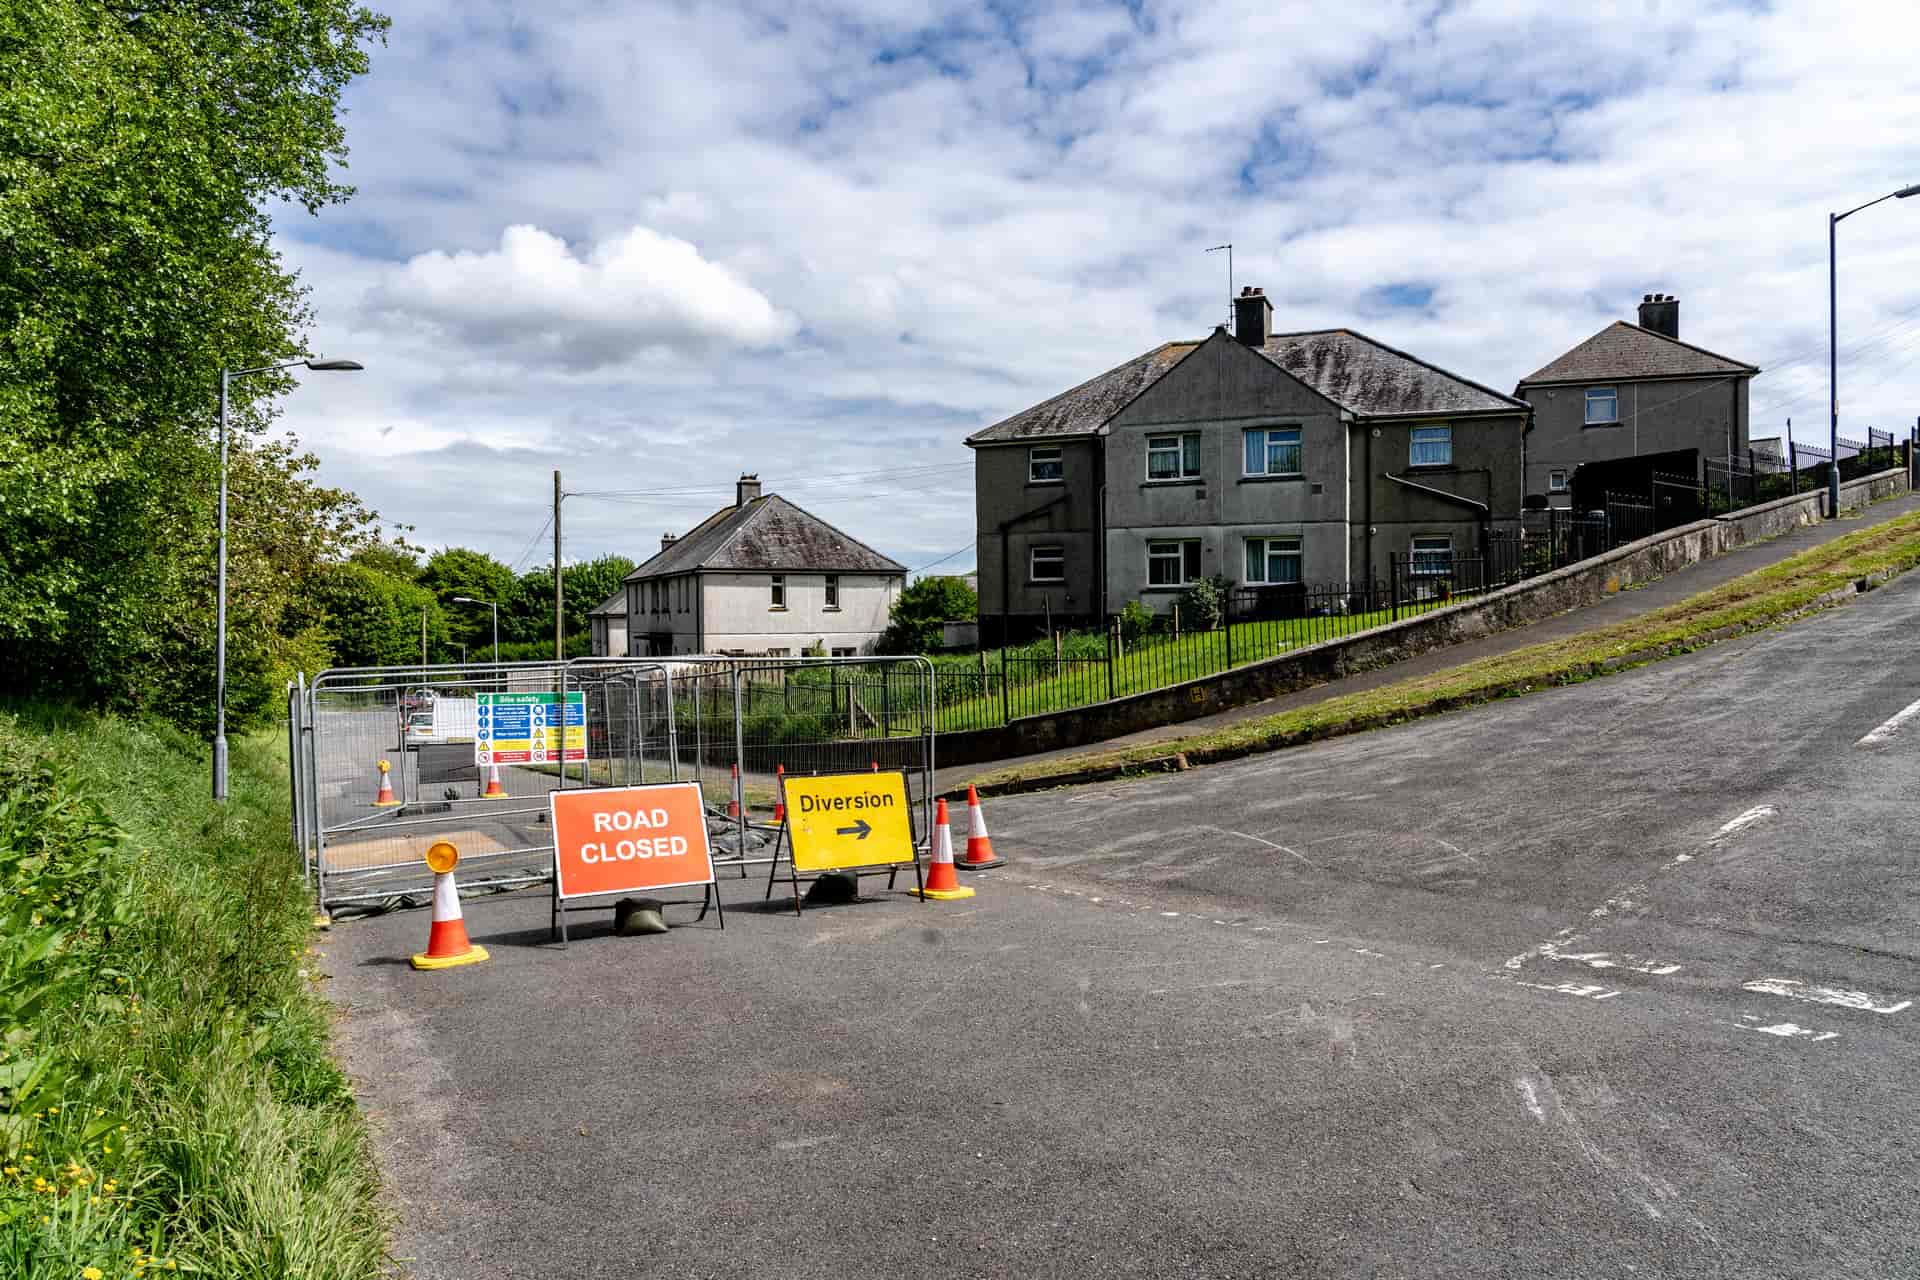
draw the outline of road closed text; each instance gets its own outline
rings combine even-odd
[[[711,882],[713,875],[702,800],[696,784],[679,783],[623,788],[556,790],[550,797],[560,897],[570,897]]]

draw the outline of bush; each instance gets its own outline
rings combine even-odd
[[[1121,637],[1127,644],[1134,644],[1144,637],[1154,628],[1156,620],[1154,613],[1138,600],[1128,601],[1119,613],[1118,618]]]
[[[1231,582],[1223,576],[1217,575],[1192,584],[1178,599],[1183,629],[1212,631],[1219,628],[1226,620]]]

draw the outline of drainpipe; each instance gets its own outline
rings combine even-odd
[[[1372,476],[1372,440],[1375,429],[1368,423],[1362,423],[1361,427],[1363,434],[1363,473],[1367,478],[1364,501],[1365,554],[1366,578],[1369,583],[1375,581],[1374,558],[1374,513]]]
[[[1001,645],[1005,646],[1010,608],[1010,551],[1009,532],[1012,527],[1044,512],[1066,501],[1067,494],[1063,493],[1049,501],[1020,514],[999,522],[996,527],[1001,549]]]
[[[1474,511],[1480,527],[1481,554],[1483,559],[1490,553],[1490,527],[1491,511],[1490,504],[1455,493],[1411,481],[1389,472],[1381,472],[1382,478],[1410,489],[1469,508]],[[1490,498],[1492,487],[1492,472],[1490,468],[1460,469],[1456,474],[1485,474]]]

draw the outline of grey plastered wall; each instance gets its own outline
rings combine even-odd
[[[1444,533],[1453,536],[1455,556],[1478,555],[1479,520],[1469,508],[1385,479],[1386,472],[1426,488],[1445,491],[1489,505],[1491,531],[1511,530],[1517,523],[1522,499],[1522,444],[1527,416],[1519,413],[1478,417],[1362,421],[1352,428],[1353,578],[1384,578],[1391,554],[1405,559],[1415,536]],[[1451,426],[1453,463],[1444,467],[1411,466],[1412,432],[1417,426]]]
[[[1014,619],[1033,619],[1049,613],[1057,617],[1091,617],[1098,614],[1098,500],[1101,481],[1099,441],[1083,437],[1049,440],[1044,438],[1004,445],[981,445],[974,448],[978,606],[981,619],[997,618],[1003,610]],[[1030,580],[1030,549],[1040,545],[1060,545],[1065,558],[1065,582],[1040,583]],[[1029,447],[1060,446],[1064,474],[1060,483],[1033,483],[1029,477]],[[983,634],[996,634],[988,622]],[[1007,571],[1003,596],[1003,562]]]
[[[953,767],[1096,743],[1161,725],[1178,723],[1271,698],[1565,612],[1754,541],[1818,522],[1825,495],[1809,493],[1777,500],[1732,515],[1685,525],[1476,599],[1208,677],[1081,708],[1021,719],[999,728],[940,734],[937,750],[942,767]],[[1907,471],[1899,468],[1850,482],[1842,488],[1842,510],[1907,491]]]
[[[1107,438],[1108,608],[1113,612],[1135,598],[1162,612],[1179,590],[1147,587],[1147,542],[1162,538],[1196,538],[1202,543],[1202,572],[1240,580],[1244,575],[1244,539],[1264,535],[1299,535],[1302,539],[1302,573],[1309,582],[1348,580],[1347,431],[1338,407],[1268,361],[1225,335],[1216,334],[1110,421]],[[1260,426],[1298,427],[1302,434],[1302,474],[1295,479],[1244,476],[1244,430]],[[1201,435],[1201,475],[1196,480],[1148,481],[1148,437],[1190,432]]]
[[[1697,449],[1703,457],[1724,457],[1729,443],[1728,423],[1733,423],[1732,449],[1744,454],[1750,438],[1748,376],[1635,380],[1524,387],[1520,395],[1535,407],[1535,429],[1527,438],[1526,493],[1547,494],[1551,470],[1570,472],[1582,463],[1683,449]],[[1591,387],[1614,387],[1618,396],[1619,425],[1587,427],[1584,422],[1585,392]],[[1552,505],[1563,506],[1570,500],[1563,494],[1551,494]]]

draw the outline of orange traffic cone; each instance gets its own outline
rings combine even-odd
[[[872,761],[870,761],[871,771],[877,773],[880,768],[876,759]]]
[[[949,900],[974,897],[975,889],[959,885],[955,869],[947,805],[945,798],[936,801],[936,818],[931,864],[923,887],[908,891],[926,899]]]
[[[372,807],[393,807],[402,804],[394,795],[389,776],[390,764],[386,759],[380,759],[377,765],[379,772],[379,789]]]
[[[489,958],[485,948],[471,943],[465,929],[454,871],[458,858],[457,848],[450,843],[442,841],[430,846],[425,861],[435,874],[432,924],[427,952],[411,956],[411,965],[418,970],[441,969],[482,962]]]
[[[963,865],[968,870],[989,868],[1004,865],[1004,860],[997,857],[993,849],[976,789],[971,783],[968,788],[969,827],[967,848]]]
[[[776,764],[776,795],[773,813],[773,822],[777,825],[785,822],[784,791],[784,764]]]
[[[489,768],[489,777],[481,798],[486,799],[508,799],[509,797],[501,782],[497,763],[492,763]]]
[[[730,795],[726,816],[730,819],[738,819],[741,814],[741,783],[739,766],[736,762],[732,767],[731,774]]]

